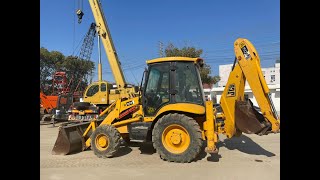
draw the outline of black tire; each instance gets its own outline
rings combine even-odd
[[[74,108],[78,110],[82,110],[89,109],[90,105],[90,103],[86,102],[74,102],[73,105]]]
[[[92,134],[90,138],[91,138],[91,148],[94,152],[95,155],[100,158],[108,158],[114,156],[117,152],[120,146],[120,138],[121,138],[120,134],[116,128],[114,126],[110,125],[102,125],[98,127],[97,127],[95,131]],[[101,148],[99,144],[97,144],[97,138],[100,136],[106,136],[108,139],[108,144],[106,148],[102,147]]]
[[[197,122],[193,119],[183,114],[173,113],[175,114],[169,114],[165,115],[156,123],[152,132],[152,139],[153,145],[159,155],[161,159],[181,163],[185,163],[190,162],[196,158],[200,153],[203,142],[200,128]],[[165,146],[162,140],[162,135],[166,128],[170,126],[178,125],[183,127],[187,132],[189,134],[190,142],[187,148],[183,152],[179,153],[173,153],[168,150]]]

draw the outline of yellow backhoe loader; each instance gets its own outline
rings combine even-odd
[[[64,155],[85,150],[91,148],[96,155],[101,158],[111,157],[115,155],[119,149],[121,138],[127,138],[135,142],[152,142],[154,147],[161,158],[170,161],[182,163],[191,162],[199,155],[203,142],[206,142],[206,153],[219,153],[216,146],[219,134],[224,134],[229,138],[239,136],[243,133],[263,135],[280,132],[280,120],[270,97],[270,93],[260,67],[260,59],[255,48],[247,39],[239,38],[234,43],[235,61],[220,102],[222,112],[218,114],[211,101],[205,101],[199,69],[203,64],[203,59],[199,58],[177,57],[171,57],[159,58],[147,61],[148,68],[145,72],[143,84],[139,96],[131,98],[120,98],[103,111],[99,116],[104,116],[103,120],[99,119],[94,119],[88,122],[67,123],[60,126],[56,142],[52,150],[52,154]],[[250,86],[260,108],[261,114],[253,108],[252,102],[244,97],[244,91],[246,80]]]

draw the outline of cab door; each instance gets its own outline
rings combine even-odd
[[[145,82],[144,89],[143,98],[143,102],[144,112],[146,116],[151,116],[155,115],[158,110],[162,107],[170,102],[170,96],[169,91],[170,87],[170,72],[169,67],[170,63],[162,63],[160,64],[154,64],[149,66],[148,75]]]

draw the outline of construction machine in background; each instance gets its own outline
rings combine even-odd
[[[73,74],[67,79],[66,71],[58,71],[53,74],[52,79],[52,91],[51,95],[46,95],[42,92],[40,92],[40,120],[44,121],[45,120],[50,120],[53,118],[57,120],[61,120],[65,121],[69,119],[69,108],[73,105],[73,102],[79,102],[83,94],[83,90],[80,85],[82,81],[85,77],[79,77],[75,78]],[[92,53],[94,39],[96,31],[95,30],[95,25],[96,24],[92,23],[89,28],[83,40],[79,55],[77,58],[80,61],[89,61]]]
[[[44,120],[48,118],[49,118],[50,115],[53,109],[56,108],[57,104],[58,95],[50,95],[48,96],[44,94],[44,93],[40,91],[40,120]]]
[[[43,94],[45,93],[40,90],[40,120],[43,121],[49,121],[53,118],[57,120],[64,121],[68,120],[68,110],[74,101],[78,102],[80,99],[83,92],[79,91],[78,88],[82,79],[78,79],[78,83],[73,77],[68,81],[66,74],[66,72],[62,71],[56,71],[52,76],[52,93],[49,95]],[[75,89],[71,88],[70,89],[71,82],[77,82],[77,84],[76,88]]]
[[[99,52],[98,69],[98,81],[89,84],[85,90],[83,95],[82,102],[78,102],[71,107],[69,116],[69,120],[89,120],[98,115],[111,104],[116,101],[120,98],[130,98],[134,97],[138,95],[138,87],[127,83],[125,79],[123,71],[108,27],[106,19],[104,15],[100,1],[96,0],[89,0],[90,5],[95,21],[95,27],[98,37],[98,48]],[[102,42],[115,82],[115,84],[102,80],[102,65],[101,60],[100,41]],[[79,22],[80,22],[84,14],[80,8],[77,12]]]
[[[172,57],[159,58],[147,61],[148,68],[144,74],[144,80],[139,96],[133,97],[119,98],[104,110],[99,116],[104,118],[83,122],[70,122],[60,125],[57,139],[52,150],[52,154],[59,155],[64,155],[85,150],[91,148],[95,155],[100,158],[112,157],[118,152],[121,139],[128,139],[134,142],[152,142],[155,149],[162,159],[180,163],[192,162],[199,154],[205,141],[206,143],[205,152],[210,153],[218,153],[217,143],[219,139],[219,134],[224,134],[228,138],[240,136],[242,133],[262,135],[280,132],[280,119],[274,107],[269,90],[261,70],[259,55],[255,48],[247,39],[239,38],[234,43],[235,61],[226,86],[222,94],[220,102],[222,112],[219,114],[211,101],[205,101],[199,69],[204,63],[202,58]],[[243,96],[246,82],[248,82],[260,108],[261,113],[254,109],[251,101]],[[96,4],[97,0],[88,0]]]
[[[59,99],[62,97],[58,97],[61,95],[66,96],[69,92],[70,90],[68,82],[66,77],[66,73],[61,71],[56,71],[52,76],[52,93],[49,95],[43,94],[45,93],[40,90],[40,120],[43,121],[50,121],[53,115],[58,108],[59,110],[58,106],[61,107],[64,105],[59,105]]]

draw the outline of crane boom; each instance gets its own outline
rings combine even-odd
[[[101,4],[99,0],[89,0],[90,6],[92,10],[96,24],[98,34],[100,37],[107,55],[110,66],[111,69],[116,83],[118,88],[122,88],[126,87],[126,83],[124,75],[121,66],[120,62],[118,58],[116,50],[114,46],[110,32],[107,23],[106,19],[103,12]]]

